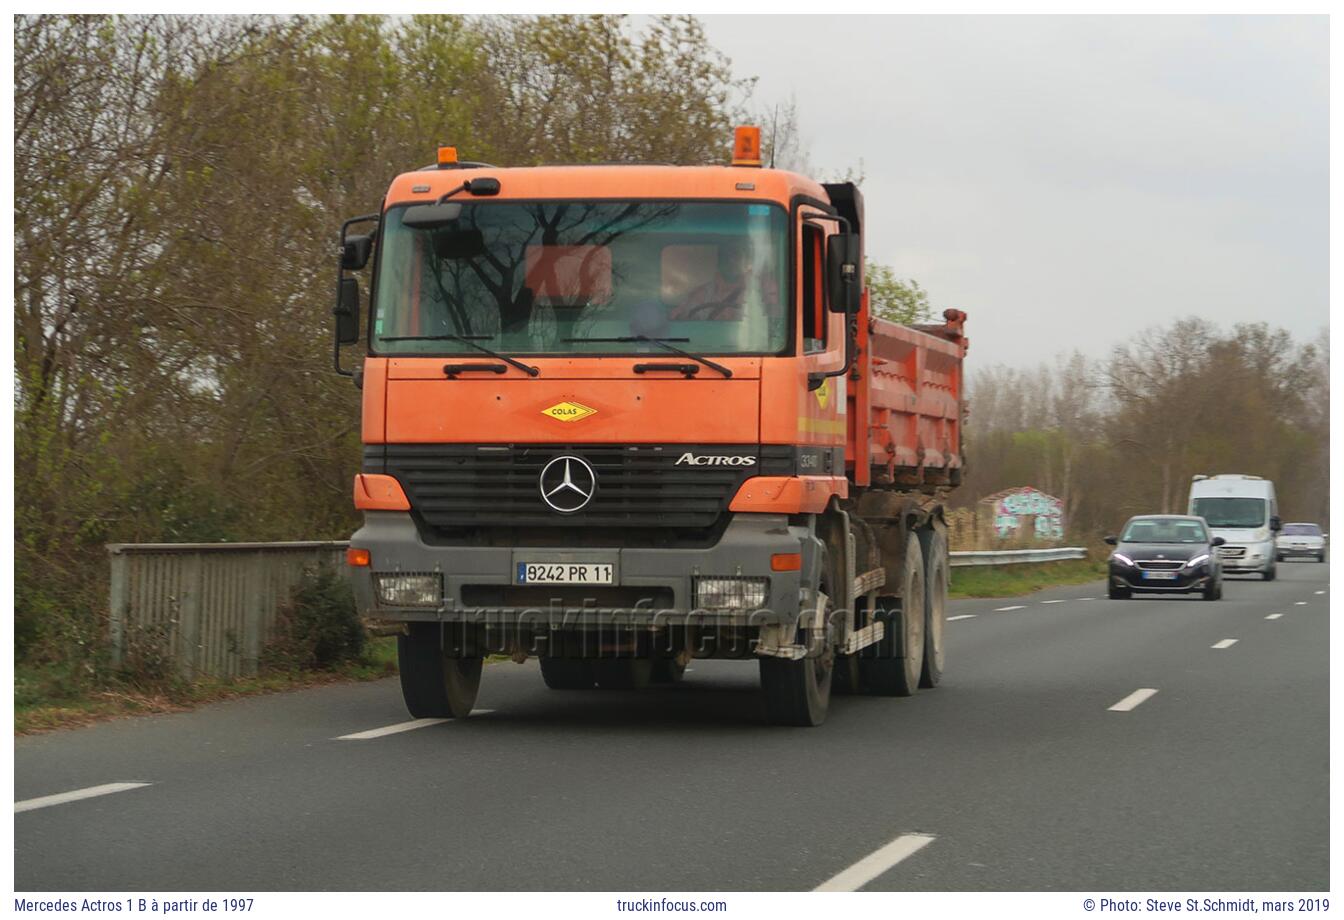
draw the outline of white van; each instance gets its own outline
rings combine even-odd
[[[1195,475],[1191,486],[1188,514],[1204,517],[1214,536],[1223,537],[1226,543],[1218,549],[1225,573],[1260,573],[1265,581],[1276,577],[1276,557],[1275,534],[1281,527],[1273,482],[1257,476],[1238,474],[1219,474],[1213,476]]]

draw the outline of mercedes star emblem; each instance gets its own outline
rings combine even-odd
[[[579,457],[566,455],[553,458],[543,467],[539,479],[540,494],[543,500],[554,511],[564,514],[580,511],[589,504],[596,491],[596,475],[591,466]]]

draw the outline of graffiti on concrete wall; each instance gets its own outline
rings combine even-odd
[[[1064,535],[1063,503],[1056,498],[1033,488],[1025,487],[998,493],[982,501],[992,505],[994,533],[1000,540],[1029,535],[1022,532],[1025,527],[1031,527],[1030,535],[1042,540],[1062,539]]]

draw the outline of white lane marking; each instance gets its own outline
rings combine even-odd
[[[1266,616],[1265,619],[1270,620],[1275,620],[1280,618],[1284,615],[1281,613],[1271,614]]]
[[[1223,649],[1228,648],[1237,643],[1240,640],[1233,638],[1228,639],[1223,639],[1211,646],[1212,649]]]
[[[1079,600],[1085,601],[1089,601],[1097,599],[1094,597],[1081,597],[1083,598],[1079,598]]]
[[[1147,688],[1143,688],[1135,691],[1109,708],[1109,711],[1131,711],[1145,701],[1157,693],[1158,689]]]
[[[974,618],[978,615],[969,614],[967,615],[959,615],[945,618],[947,622],[972,618]]]
[[[436,725],[455,720],[443,718],[425,718],[404,722],[360,732],[339,736],[333,740],[368,740]],[[477,709],[472,711],[471,715],[480,715],[495,712],[490,709]]]
[[[907,834],[898,837],[816,887],[813,891],[855,891],[937,839],[933,836],[922,834]]]
[[[995,612],[1003,612],[1024,609],[1024,605],[1016,605],[1012,606],[1007,606],[999,608],[995,608]]]
[[[1307,605],[1307,602],[1303,601],[1294,602],[1296,606],[1303,606]]]
[[[1316,595],[1321,595],[1325,594],[1325,590],[1318,590],[1313,593]]]
[[[140,782],[122,782],[105,784],[16,802],[14,807],[15,813],[23,812],[139,788],[152,784]]]
[[[1060,599],[1058,600],[1048,600],[1040,602],[1043,604],[1053,604],[1064,603],[1068,599]]]

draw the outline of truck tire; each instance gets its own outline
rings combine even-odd
[[[1277,565],[1272,563],[1262,574],[1262,579],[1267,582],[1275,580],[1277,573]]]
[[[1112,600],[1122,600],[1129,599],[1132,593],[1130,589],[1119,587],[1111,583],[1108,587],[1108,598]]]
[[[439,624],[417,623],[410,625],[409,634],[398,636],[398,655],[401,686],[406,707],[413,718],[464,718],[470,713],[478,694],[482,668],[482,658],[449,658],[443,652]]]
[[[540,667],[543,679],[547,687],[554,690],[576,690],[591,689],[596,681],[591,661],[574,658],[558,658],[542,656],[540,660]]]
[[[650,658],[607,658],[592,661],[593,671],[597,685],[600,689],[631,690],[643,689],[648,686],[652,678],[654,661]]]
[[[832,689],[835,657],[832,648],[826,647],[818,654],[810,653],[801,660],[790,660],[766,656],[759,659],[760,678],[766,706],[767,719],[773,724],[811,727],[820,725],[827,716]],[[825,623],[830,623],[832,593],[830,589],[832,575],[828,555],[822,561],[822,577],[817,589],[828,595],[823,613]],[[796,641],[807,645],[805,630],[800,626]]]
[[[903,566],[902,593],[900,598],[880,597],[878,617],[885,622],[884,637],[875,647],[878,652],[872,657],[860,660],[864,687],[871,693],[887,696],[912,696],[919,687],[924,658],[925,578],[924,560],[919,541],[912,533],[907,542]]]
[[[924,649],[919,687],[933,688],[939,685],[943,671],[945,655],[943,637],[949,585],[949,559],[946,535],[939,527],[919,530],[919,540],[924,559],[925,572],[924,635]]]

